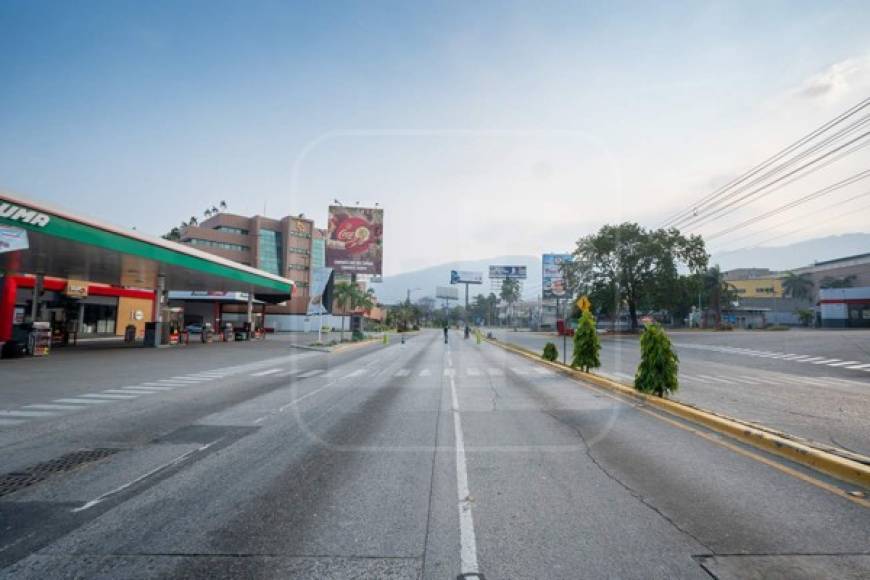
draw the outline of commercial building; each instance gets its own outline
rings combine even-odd
[[[250,297],[245,312],[250,312],[252,299],[281,303],[291,298],[294,284],[291,280],[179,244],[100,222],[51,206],[4,193],[0,195],[0,343],[19,344],[38,329],[41,337],[44,329],[61,336],[112,336],[121,334],[131,325],[139,336],[151,325],[150,345],[167,344],[165,330],[176,322],[168,305],[168,290],[247,292]]]
[[[833,288],[820,290],[820,314],[822,327],[841,328],[863,328],[870,327],[870,287],[855,287],[851,288]]]

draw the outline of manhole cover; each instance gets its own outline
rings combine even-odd
[[[0,475],[0,497],[43,481],[54,474],[73,470],[81,466],[101,460],[119,451],[120,449],[104,448],[81,450],[69,453],[57,458],[31,466],[23,470]]]

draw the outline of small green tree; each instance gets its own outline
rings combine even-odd
[[[558,352],[557,348],[553,342],[547,342],[543,350],[542,357],[545,360],[552,362],[558,360]]]
[[[590,368],[596,368],[601,366],[599,358],[600,346],[600,342],[596,329],[595,320],[589,311],[585,311],[581,314],[573,340],[573,356],[571,366],[582,370],[588,372]]]
[[[641,336],[640,342],[641,348],[641,360],[635,378],[635,389],[641,392],[663,397],[675,392],[678,388],[678,375],[679,359],[673,349],[669,338],[659,325],[653,324],[647,326]]]

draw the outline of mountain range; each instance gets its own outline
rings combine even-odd
[[[504,255],[489,258],[451,262],[385,277],[383,282],[374,286],[380,301],[386,304],[395,304],[405,299],[410,289],[412,301],[426,296],[434,297],[436,286],[449,286],[450,270],[464,270],[483,272],[483,284],[470,286],[469,291],[470,296],[490,293],[490,281],[487,275],[489,265],[518,265],[527,267],[527,278],[523,284],[523,299],[535,299],[540,295],[542,270],[540,256],[528,255]],[[870,233],[850,233],[811,239],[783,246],[763,246],[716,253],[711,256],[710,264],[718,264],[722,270],[748,267],[767,268],[774,270],[786,270],[809,265],[813,263],[858,254],[870,253]],[[465,289],[458,285],[461,300]]]

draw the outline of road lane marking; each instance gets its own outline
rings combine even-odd
[[[79,410],[84,407],[77,405],[46,404],[31,404],[29,405],[25,405],[21,408],[35,409],[54,410],[62,411],[71,410]]]
[[[420,371],[419,376],[421,377],[430,376],[431,373],[429,369],[428,368]]]
[[[811,363],[815,365],[828,364],[833,362],[837,362],[843,359],[838,359],[834,358],[832,359],[827,359],[819,361],[813,363]]]
[[[37,410],[29,411],[0,411],[0,417],[17,418],[30,418],[54,416],[57,414],[53,412],[43,410],[41,411]]]
[[[100,399],[123,400],[127,400],[134,399],[138,397],[138,395],[119,395],[96,393],[90,393],[88,394],[80,395],[81,397],[86,398]]]
[[[830,364],[826,365],[829,366],[834,367],[838,367],[855,364],[861,362],[859,361],[851,360],[853,361],[847,361]]]
[[[299,378],[309,378],[320,374],[324,372],[324,370],[322,369],[314,369],[298,375]],[[347,375],[350,376],[352,375]]]
[[[812,357],[810,358],[804,359],[799,362],[801,362],[805,363],[818,361],[822,360],[826,357]]]
[[[84,404],[88,405],[108,403],[114,402],[113,401],[102,399],[95,399],[73,398],[60,398],[53,401],[59,403]]]
[[[717,382],[720,383],[731,384],[731,382],[727,380],[716,377],[709,376],[707,375],[703,375],[699,374],[698,377],[704,380]]]
[[[444,368],[443,373],[444,377],[453,377],[454,375],[454,369],[450,368]]]
[[[411,371],[407,369],[401,369],[397,371],[396,370],[395,376],[398,377],[406,377],[410,375]]]
[[[468,480],[466,457],[458,397],[453,374],[449,375],[450,381],[454,423],[454,433],[456,454],[457,491],[460,526],[460,575],[478,575],[478,567],[475,532],[472,512],[471,497]],[[450,364],[450,353],[448,345],[448,364]]]
[[[491,368],[487,369],[488,374],[491,376],[503,376],[504,374],[502,370],[498,368]]]
[[[479,369],[471,367],[472,368],[467,368],[466,371],[469,376],[480,376],[481,374],[479,370]]]
[[[732,376],[730,379],[740,383],[751,385],[758,385],[763,383],[755,379],[747,377],[740,377]]]
[[[354,371],[353,371],[345,376],[344,378],[351,378],[360,376],[365,374],[366,373],[366,369],[358,369]],[[299,376],[304,377],[308,374],[308,373]]]
[[[148,386],[144,385],[140,386],[122,387],[122,389],[130,389],[131,391],[140,390],[153,392],[168,391],[173,390],[174,387],[170,386]]]
[[[123,389],[108,389],[103,391],[104,393],[113,394],[126,394],[145,395],[156,394],[156,391],[145,390]]]
[[[849,369],[861,369],[870,368],[870,363],[864,363],[866,364],[862,364],[846,367]]]
[[[274,369],[270,369],[250,374],[252,375],[250,376],[257,377],[265,376],[278,373],[282,371],[284,369],[278,368],[272,368]]]
[[[4,419],[0,418],[0,426],[13,426],[20,425],[26,422],[25,420],[8,419]]]

